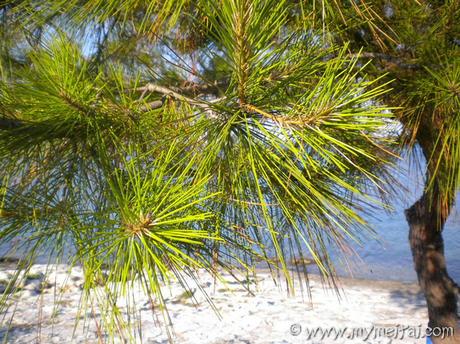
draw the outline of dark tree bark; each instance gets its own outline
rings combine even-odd
[[[442,235],[442,229],[452,206],[448,204],[448,209],[442,207],[439,203],[440,197],[439,193],[435,189],[431,194],[426,193],[413,205],[404,212],[410,228],[409,235],[410,246],[413,254],[414,267],[417,273],[419,282],[427,302],[430,328],[453,328],[453,336],[451,332],[446,338],[431,336],[432,343],[451,343],[460,344],[460,332],[458,326],[458,312],[457,308],[458,290],[457,286],[447,273],[444,252],[444,245]]]
[[[414,268],[417,273],[419,283],[426,298],[429,318],[428,326],[432,329],[437,328],[453,328],[446,338],[431,336],[430,338],[434,344],[460,344],[460,331],[458,325],[458,288],[455,282],[448,276],[444,252],[444,244],[442,233],[445,223],[451,211],[455,197],[455,191],[446,187],[446,180],[450,174],[459,172],[452,170],[451,157],[448,150],[443,150],[442,147],[445,143],[445,134],[443,128],[442,113],[436,112],[432,115],[428,112],[421,116],[415,136],[427,164],[427,173],[425,183],[424,193],[421,198],[404,212],[409,225],[409,240],[414,262]],[[404,125],[404,121],[408,118],[401,118]]]

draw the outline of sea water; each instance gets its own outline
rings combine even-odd
[[[340,258],[331,253],[330,257],[339,276],[408,282],[417,282],[417,276],[413,267],[413,261],[408,239],[409,228],[403,211],[409,207],[423,194],[419,186],[422,185],[420,176],[405,177],[403,172],[398,178],[409,191],[403,199],[389,204],[393,206],[393,212],[379,211],[373,213],[373,217],[367,219],[373,227],[380,241],[369,238],[360,242],[361,246],[351,241],[353,247],[362,261],[354,259],[355,263],[345,268],[340,264]],[[460,284],[460,233],[457,225],[460,207],[454,204],[453,210],[443,230],[447,268],[449,274],[456,282]],[[0,246],[0,257],[5,256],[11,247],[10,242]],[[46,263],[48,255],[38,256],[36,263]],[[307,270],[314,273],[319,272],[317,267],[309,265]],[[456,196],[456,200],[460,200],[460,191]],[[308,257],[308,251],[305,247],[305,256]]]
[[[369,238],[360,241],[361,246],[351,241],[353,247],[362,261],[354,259],[355,263],[348,267],[343,267],[338,257],[331,253],[330,257],[339,276],[408,282],[417,282],[417,276],[413,267],[413,261],[408,239],[409,228],[403,211],[412,204],[400,202],[393,205],[394,209],[391,213],[384,211],[377,212],[372,219],[368,219],[373,226],[379,240]],[[460,283],[460,230],[457,225],[460,207],[455,204],[453,210],[444,228],[443,233],[446,260],[448,273],[456,282]],[[0,246],[0,256],[4,256],[11,245],[5,244]],[[38,256],[37,262],[46,263],[48,255]],[[311,265],[307,268],[314,273],[318,273],[318,269]],[[457,197],[460,201],[460,192]]]
[[[404,212],[422,196],[424,180],[421,174],[415,175],[410,175],[414,162],[420,164],[420,152],[416,151],[413,157],[400,163],[396,170],[396,178],[407,191],[394,200],[387,203],[394,209],[390,212],[382,210],[373,212],[373,217],[367,219],[374,229],[377,235],[378,241],[371,238],[358,244],[353,243],[353,247],[364,263],[358,262],[350,268],[343,269],[338,258],[330,255],[339,276],[399,281],[404,282],[417,282],[417,277],[414,267],[412,255],[409,243],[409,227]],[[456,283],[460,283],[460,232],[457,224],[460,213],[460,208],[459,204],[454,204],[450,215],[443,228],[444,250],[448,274]],[[415,170],[422,171],[424,167],[422,162]],[[456,199],[460,204],[460,190],[456,195]]]
[[[363,260],[364,264],[360,262],[354,265],[351,270],[342,268],[337,257],[331,257],[340,276],[352,276],[362,278],[413,282],[417,282],[417,276],[413,266],[413,260],[408,238],[409,228],[403,211],[410,206],[399,203],[394,208],[394,212],[390,214],[383,211],[377,215],[372,224],[382,243],[372,239],[367,240],[360,245],[354,244],[353,246],[360,258]],[[445,226],[443,232],[445,256],[447,265],[448,274],[458,283],[460,283],[460,233],[457,225],[459,210],[459,206],[454,206],[454,209]],[[460,193],[456,196],[460,200]]]

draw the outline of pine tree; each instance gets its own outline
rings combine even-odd
[[[83,266],[85,273],[84,296],[97,299],[116,318],[115,300],[126,296],[132,283],[142,283],[147,294],[159,304],[166,317],[167,307],[159,290],[160,281],[182,277],[201,267],[218,277],[221,270],[251,272],[258,259],[270,264],[274,254],[288,279],[287,256],[311,255],[324,275],[336,277],[329,254],[336,252],[347,260],[351,251],[349,242],[372,232],[362,215],[373,207],[386,206],[378,201],[399,185],[390,175],[397,138],[406,146],[418,141],[428,162],[426,193],[408,213],[414,258],[430,308],[430,326],[456,325],[456,290],[445,270],[440,230],[450,210],[458,184],[456,115],[458,111],[458,2],[443,3],[302,1],[223,0],[141,1],[3,1],[1,6],[2,62],[0,137],[0,242],[18,242],[16,249],[25,253],[18,266],[27,271],[38,255],[49,251],[51,258]],[[443,287],[442,306],[430,303],[430,292]],[[392,137],[395,119],[405,126],[399,137]],[[95,284],[102,284],[101,295],[95,295]],[[435,242],[434,262],[429,258]],[[19,284],[9,283],[11,291]]]
[[[403,127],[400,137],[401,150],[410,151],[415,144],[420,148],[427,167],[421,171],[425,176],[423,196],[405,212],[410,229],[409,238],[416,272],[427,301],[430,327],[451,327],[455,329],[455,336],[447,338],[433,338],[433,343],[460,343],[457,315],[457,286],[447,273],[442,235],[442,229],[451,211],[459,185],[460,141],[459,121],[460,87],[460,4],[457,0],[447,1],[358,1],[346,2],[322,1],[323,6],[316,16],[322,18],[315,23],[331,36],[331,41],[340,46],[347,45],[349,57],[359,55],[360,62],[372,61],[365,70],[370,78],[380,78],[383,82],[393,80],[389,86],[395,90],[387,93],[384,100],[385,104],[393,108],[392,112]]]

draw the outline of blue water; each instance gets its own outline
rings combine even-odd
[[[408,239],[409,228],[404,215],[404,209],[408,208],[418,197],[412,196],[405,202],[399,202],[393,205],[395,210],[390,214],[386,212],[374,213],[374,218],[371,222],[380,239],[380,243],[372,238],[361,242],[362,246],[353,243],[353,247],[363,262],[354,259],[355,263],[345,268],[340,264],[339,258],[331,254],[331,258],[338,275],[344,277],[349,277],[408,282],[417,282],[417,277],[413,267],[413,261]],[[460,206],[455,206],[451,216],[445,226],[443,233],[448,274],[459,284],[460,282],[460,233],[457,225],[460,212]],[[4,255],[11,245],[0,245],[0,255]],[[46,264],[47,254],[37,258],[37,262]],[[314,266],[308,266],[310,272],[317,273],[318,269]],[[457,197],[460,201],[460,192]]]
[[[404,210],[414,203],[422,194],[419,184],[420,176],[404,177],[404,171],[396,177],[410,192],[397,202],[393,202],[394,211],[390,214],[384,211],[374,213],[373,219],[369,219],[382,243],[371,238],[362,242],[362,246],[353,243],[354,248],[364,264],[355,258],[356,264],[351,265],[351,270],[342,268],[338,258],[331,254],[331,258],[339,276],[385,280],[417,282],[417,277],[413,267],[412,256],[408,240],[409,229],[404,214]],[[460,284],[460,233],[457,225],[460,208],[457,204],[444,228],[443,234],[445,246],[445,254],[448,273],[456,282]],[[0,256],[4,255],[11,245],[0,245]],[[309,271],[314,273],[319,271],[313,266],[308,266]],[[38,262],[46,263],[46,256],[39,257]],[[460,191],[455,198],[460,201]]]
[[[353,246],[365,265],[359,262],[352,267],[351,272],[342,268],[337,258],[333,258],[334,263],[340,276],[353,276],[359,278],[368,278],[372,279],[417,282],[417,276],[413,266],[413,261],[408,239],[409,228],[403,212],[409,205],[398,204],[394,209],[394,213],[390,215],[384,212],[378,213],[378,220],[372,222],[377,233],[384,242],[383,246],[376,241],[372,239],[363,242],[361,247],[357,245]],[[457,213],[460,214],[458,206],[456,206],[444,229],[443,234],[447,267],[449,275],[458,283],[460,282],[460,232],[456,225],[458,222]],[[460,194],[456,196],[460,200]]]
[[[344,269],[341,265],[338,258],[331,253],[331,258],[339,276],[361,278],[407,282],[417,282],[417,277],[413,267],[412,254],[409,246],[408,235],[409,229],[403,211],[413,203],[400,203],[394,205],[394,212],[390,214],[383,211],[374,215],[375,217],[371,222],[380,238],[381,243],[371,238],[361,242],[362,246],[352,245],[364,264],[357,259],[351,266]],[[445,226],[443,233],[448,273],[456,282],[460,284],[460,232],[456,225],[460,210],[457,205]],[[6,253],[11,245],[0,245],[0,256]],[[37,263],[46,263],[47,254],[37,258]],[[319,269],[312,265],[308,266],[310,272],[317,273]],[[456,198],[460,199],[460,192]]]
[[[407,176],[407,170],[414,170],[410,164],[419,163],[414,157],[411,161],[402,163],[396,178],[408,191],[397,200],[389,203],[393,208],[393,212],[389,213],[384,211],[374,213],[374,218],[369,220],[383,244],[373,239],[361,242],[362,246],[352,245],[364,263],[359,262],[351,268],[343,269],[337,257],[331,257],[338,274],[340,276],[409,282],[417,282],[417,276],[413,266],[413,261],[408,239],[409,228],[403,211],[408,208],[422,196],[422,177],[418,175]],[[448,274],[455,282],[460,283],[460,234],[458,226],[458,218],[460,214],[460,208],[459,204],[454,204],[451,214],[443,229],[444,249]],[[455,197],[460,204],[460,190]],[[423,166],[417,166],[419,171],[423,170]]]

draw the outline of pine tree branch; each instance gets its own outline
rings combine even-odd
[[[2,116],[4,117],[0,117],[0,130],[9,130],[22,127],[23,125],[22,121],[19,120],[14,118],[9,118]]]
[[[211,104],[219,102],[225,99],[225,97],[217,98],[209,102],[205,102],[188,97],[176,91],[179,88],[170,88],[150,83],[142,87],[136,88],[137,92],[142,90],[143,94],[140,99],[141,101],[145,92],[156,92],[172,98],[178,101],[186,102],[192,106],[197,106],[203,109],[204,112],[208,113],[208,118],[218,118],[214,113],[213,115]],[[4,116],[0,117],[0,130],[10,130],[22,127],[25,124],[20,120]],[[139,108],[139,112],[146,112],[161,108],[164,104],[164,99],[150,101]],[[209,92],[213,89],[207,85],[203,87],[195,85],[197,89]],[[188,91],[193,86],[189,86],[183,89]],[[224,80],[218,84],[223,85],[227,81]]]
[[[230,81],[230,77],[228,76],[221,79],[217,80],[213,83],[188,83],[185,87],[169,86],[167,88],[168,90],[176,93],[183,92],[190,92],[196,95],[198,94],[207,95],[218,94],[221,90],[229,85]],[[164,94],[164,90],[163,86],[158,85],[153,83],[149,83],[144,86],[138,87],[134,89],[128,89],[124,92],[130,92],[134,91],[143,92],[150,92],[154,91],[151,85],[157,85],[158,91],[159,92]],[[115,94],[118,92],[112,92]]]
[[[214,83],[209,83],[191,84],[183,88],[184,91],[192,92],[197,93],[209,95],[218,93],[220,90],[226,88],[230,83],[230,79],[231,81],[230,75],[225,77],[218,80],[214,81]]]
[[[148,84],[141,88],[139,88],[139,91],[155,92],[163,94],[167,96],[169,96],[179,101],[183,101],[190,104],[191,105],[195,105],[206,108],[210,107],[205,103],[196,100],[183,95],[169,88],[155,84],[151,83],[148,83]]]
[[[423,66],[417,65],[408,64],[402,61],[398,58],[388,54],[383,53],[367,52],[360,52],[362,53],[350,54],[348,55],[349,57],[354,58],[363,58],[382,59],[393,63],[399,67],[403,69],[410,70],[419,70],[423,69]]]
[[[176,92],[177,88],[170,88],[150,83],[142,87],[136,88],[137,91],[148,92],[155,92],[160,93],[166,96],[169,96],[178,101],[182,101],[187,103],[193,106],[197,106],[202,108],[205,112],[212,110],[210,104],[218,102],[226,98],[224,97],[215,99],[209,102],[205,102],[197,100]],[[139,108],[140,112],[144,112],[160,108],[163,106],[164,102],[163,100],[155,100],[144,105]],[[141,100],[143,97],[141,95]]]
[[[145,112],[161,108],[163,106],[164,102],[163,100],[156,100],[145,104],[138,109],[142,112]]]

